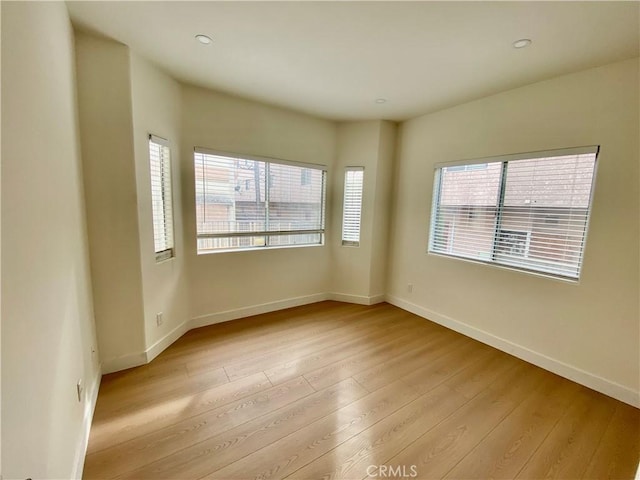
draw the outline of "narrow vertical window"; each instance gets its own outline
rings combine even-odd
[[[151,183],[152,210],[155,254],[158,262],[174,256],[173,220],[172,215],[171,165],[169,144],[167,140],[149,134],[150,173]]]
[[[344,193],[343,218],[342,227],[342,245],[347,246],[359,246],[360,240],[360,235],[363,191],[363,183],[364,167],[347,167],[345,172]]]

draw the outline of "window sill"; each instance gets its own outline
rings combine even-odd
[[[345,241],[343,240],[341,245],[344,247],[358,247],[360,246],[360,242],[350,241]]]
[[[224,253],[240,253],[245,252],[268,251],[274,250],[293,249],[305,248],[314,247],[323,247],[326,245],[323,243],[321,244],[311,244],[293,245],[271,246],[254,247],[240,248],[224,249],[220,249],[201,251],[197,251],[197,256]]]

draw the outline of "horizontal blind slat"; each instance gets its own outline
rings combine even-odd
[[[168,141],[157,136],[149,135],[149,161],[151,188],[152,210],[152,223],[154,235],[154,249],[158,260],[158,254],[169,251],[171,255],[163,255],[161,259],[170,258],[173,254],[172,250],[174,246],[171,178],[170,151]]]
[[[198,251],[219,250],[262,246],[312,244],[321,243],[324,230],[324,204],[325,172],[317,166],[263,161],[254,157],[248,158],[209,153],[197,150],[194,154]]]
[[[364,167],[347,167],[345,171],[344,186],[343,207],[342,238],[343,245],[355,246],[359,245],[360,237],[363,191],[363,181]]]
[[[597,148],[589,147],[566,155],[561,151],[539,156],[517,155],[503,162],[469,162],[437,168],[429,247],[429,251],[567,277],[577,278],[582,262],[595,170]],[[501,184],[505,194],[499,195]]]

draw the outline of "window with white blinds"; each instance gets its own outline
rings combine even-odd
[[[342,245],[347,246],[359,246],[360,240],[361,216],[362,211],[363,183],[364,167],[347,167],[345,171],[343,209],[342,236]]]
[[[429,246],[429,252],[498,265],[574,280],[579,279],[583,259],[596,167],[598,146],[530,153],[436,166]]]
[[[197,148],[194,153],[197,233],[197,249],[199,254],[218,251],[257,248],[323,244],[325,224],[325,206],[326,168],[320,165],[300,164],[279,160],[216,152]]]
[[[171,172],[170,151],[168,141],[162,138],[153,135],[149,136],[150,171],[154,242],[156,261],[161,261],[174,256],[174,247],[172,205]]]

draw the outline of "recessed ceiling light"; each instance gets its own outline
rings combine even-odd
[[[380,104],[386,103],[387,101],[387,99],[383,98],[377,98],[375,101],[375,103]]]
[[[513,47],[517,49],[519,49],[524,48],[528,46],[533,42],[529,39],[525,39],[520,39],[514,42],[513,43]]]
[[[207,45],[208,45],[212,43],[212,39],[208,36],[203,34],[199,34],[194,37],[202,44]]]

